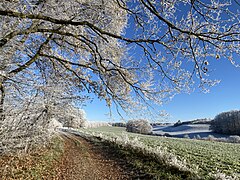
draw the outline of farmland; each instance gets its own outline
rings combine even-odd
[[[192,171],[196,172],[200,177],[204,177],[206,179],[211,179],[212,177],[221,176],[224,178],[231,176],[239,178],[240,168],[240,144],[236,144],[217,142],[198,140],[186,139],[172,138],[168,138],[164,137],[143,135],[131,133],[126,132],[124,128],[114,127],[102,127],[98,128],[94,128],[85,130],[81,130],[82,132],[94,135],[100,137],[104,139],[113,139],[119,138],[123,141],[135,141],[135,143],[139,143],[145,149],[151,149],[151,151],[159,149],[174,156],[179,160],[176,164],[182,163],[186,163],[186,166],[192,168]]]

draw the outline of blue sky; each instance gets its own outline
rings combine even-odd
[[[234,67],[231,63],[226,60],[220,61],[214,63],[215,71],[211,75],[222,81],[214,87],[210,88],[210,93],[205,94],[197,90],[190,94],[180,94],[176,96],[171,102],[163,106],[171,115],[170,120],[174,121],[178,120],[190,120],[198,118],[212,118],[219,113],[225,111],[240,109],[239,103],[240,97],[240,85],[239,81],[240,73],[240,68]]]
[[[209,75],[222,81],[217,85],[211,88],[210,89],[210,93],[204,94],[197,88],[192,94],[178,94],[169,102],[158,108],[167,111],[170,115],[167,122],[174,122],[178,120],[182,121],[195,119],[200,118],[212,118],[219,113],[225,111],[240,109],[240,68],[235,67],[228,61],[224,59],[219,59],[221,60],[210,61],[213,72]],[[95,98],[92,103],[88,103],[84,108],[87,114],[87,119],[94,121],[111,121],[108,115],[109,111],[104,102],[102,102]],[[113,116],[116,122],[121,119],[113,109]],[[237,59],[234,60],[237,61]]]

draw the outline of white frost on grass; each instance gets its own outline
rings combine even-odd
[[[223,173],[218,173],[216,174],[210,174],[211,176],[217,180],[239,180],[239,178],[235,176],[236,177],[232,176],[229,176]]]

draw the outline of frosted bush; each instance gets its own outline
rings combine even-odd
[[[81,113],[75,113],[71,111],[60,114],[60,111],[53,111],[51,107],[50,108],[40,104],[41,103],[32,103],[32,104],[24,106],[20,109],[16,109],[11,111],[11,113],[6,114],[5,120],[1,122],[0,127],[0,154],[3,154],[19,152],[24,152],[22,153],[28,152],[39,146],[44,146],[48,144],[55,133],[56,128],[62,127],[62,123],[75,127],[79,127],[83,121],[85,121],[84,116],[77,116]]]
[[[19,152],[24,153],[29,151],[40,145],[42,146],[47,145],[52,136],[54,131],[48,131],[49,129],[49,125],[47,119],[47,113],[43,110],[38,113],[34,112],[21,114],[21,113],[17,114],[16,113],[14,117],[12,116],[6,116],[6,118],[2,123],[1,127],[0,128],[0,140],[1,138],[0,147],[0,154],[3,154]]]
[[[146,120],[130,120],[126,125],[126,130],[129,132],[144,134],[150,134],[152,131],[152,127],[148,121]]]
[[[228,142],[235,143],[240,143],[240,136],[229,136],[228,141]]]

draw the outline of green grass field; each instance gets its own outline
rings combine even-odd
[[[99,133],[103,134],[107,136],[119,136],[126,133],[129,138],[133,138],[138,137],[138,140],[142,142],[149,147],[155,148],[159,146],[166,149],[169,152],[175,155],[180,159],[185,159],[189,165],[198,166],[198,170],[200,175],[204,177],[208,177],[210,173],[215,174],[219,172],[228,175],[234,175],[238,177],[240,176],[240,144],[225,143],[221,142],[217,142],[198,140],[186,139],[174,138],[170,138],[155,136],[143,135],[125,132],[125,128],[115,127],[100,127],[98,128],[93,128],[84,131]]]

